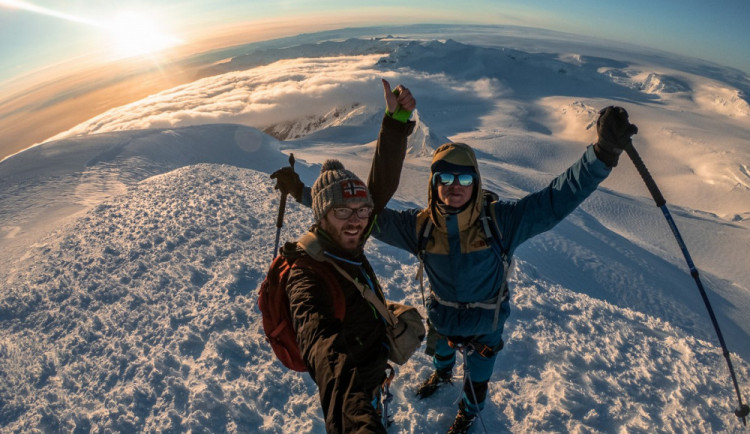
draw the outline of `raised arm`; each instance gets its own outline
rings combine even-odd
[[[368,179],[368,187],[375,203],[374,214],[377,214],[384,209],[387,203],[398,188],[401,172],[406,152],[408,135],[414,130],[415,122],[407,120],[411,113],[416,107],[416,102],[410,91],[401,84],[393,91],[388,81],[382,79],[387,109],[386,115],[383,119]]]
[[[555,179],[545,188],[529,195],[517,202],[496,202],[496,210],[504,235],[505,246],[511,251],[527,239],[552,228],[580,205],[585,199],[591,195],[617,164],[620,155],[631,142],[631,136],[637,133],[637,127],[630,123],[627,111],[621,107],[610,106],[601,110],[597,123],[598,141],[589,147],[580,159]]]
[[[386,112],[382,122],[375,153],[368,180],[368,187],[371,192],[375,205],[374,216],[382,210],[398,188],[401,170],[405,156],[408,135],[414,130],[415,122],[408,120],[416,106],[416,101],[410,91],[401,84],[393,90],[387,80],[382,80],[384,90],[386,106]],[[298,202],[309,207],[313,205],[309,187],[305,186],[291,166],[287,166],[276,171],[269,176],[276,181],[275,188],[285,194],[290,194]]]

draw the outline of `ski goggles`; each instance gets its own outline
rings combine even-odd
[[[358,218],[365,219],[369,218],[373,211],[373,208],[365,206],[366,207],[355,208],[357,209],[346,207],[336,207],[332,208],[333,214],[334,217],[339,220],[347,220],[351,218],[355,212]]]
[[[436,172],[433,177],[433,184],[439,183],[446,186],[450,185],[454,183],[457,178],[459,185],[464,186],[471,186],[474,182],[475,175],[470,173],[464,173],[456,174],[448,172]]]

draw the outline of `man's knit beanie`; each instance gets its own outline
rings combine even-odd
[[[321,221],[330,209],[336,207],[344,207],[359,203],[365,206],[375,206],[367,186],[353,173],[345,169],[342,163],[337,160],[331,159],[324,162],[321,168],[321,173],[311,188],[313,213],[316,221]]]

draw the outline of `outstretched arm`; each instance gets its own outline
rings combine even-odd
[[[401,84],[393,90],[388,81],[382,79],[386,105],[386,114],[383,119],[376,149],[368,180],[368,185],[375,204],[375,215],[384,208],[398,187],[401,170],[406,151],[407,137],[413,130],[415,122],[409,120],[411,113],[416,107],[416,101],[410,91]],[[298,202],[308,207],[312,206],[312,200],[310,188],[304,185],[292,167],[284,167],[271,174],[271,178],[276,180],[275,188],[283,193],[291,195]]]
[[[410,91],[401,84],[393,91],[388,81],[383,80],[384,93],[387,107],[387,114],[383,119],[368,179],[368,187],[375,203],[374,214],[378,214],[382,210],[398,188],[401,172],[406,151],[408,135],[412,132],[415,124],[413,121],[404,121],[397,119],[404,116],[404,112],[411,113],[416,107],[416,102]]]
[[[582,157],[569,168],[550,183],[546,188],[531,194],[516,202],[496,202],[496,210],[504,235],[503,239],[511,251],[527,239],[552,228],[578,207],[585,199],[591,195],[617,164],[620,154],[631,142],[631,136],[637,133],[637,127],[629,122],[628,113],[621,107],[610,106],[601,110],[597,123],[598,138],[596,143],[588,148]]]

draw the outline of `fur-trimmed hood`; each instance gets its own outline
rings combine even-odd
[[[476,157],[472,148],[464,143],[445,143],[436,149],[433,156],[428,184],[428,206],[430,217],[438,230],[445,230],[444,217],[438,210],[437,188],[433,183],[433,177],[435,173],[444,170],[461,170],[461,168],[469,168],[476,174],[471,201],[465,209],[459,213],[459,224],[462,229],[470,226],[479,218],[481,211],[481,195],[482,187],[481,178]]]

